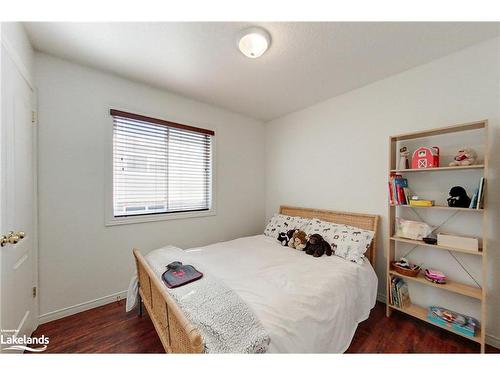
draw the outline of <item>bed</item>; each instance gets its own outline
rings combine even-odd
[[[271,340],[268,353],[340,353],[347,350],[359,322],[366,320],[375,303],[377,291],[377,278],[374,271],[378,216],[325,210],[280,206],[280,213],[284,215],[314,218],[374,231],[375,236],[362,264],[354,264],[336,256],[315,258],[296,250],[281,246],[275,239],[262,235],[253,236],[186,250],[194,264],[201,264],[204,270],[217,275],[227,285],[234,290],[256,315],[269,334]],[[167,353],[204,353],[204,342],[199,329],[189,321],[151,266],[137,248],[132,251],[136,260],[139,296],[150,316],[161,341]]]

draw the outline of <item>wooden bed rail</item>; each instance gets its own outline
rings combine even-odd
[[[133,249],[133,254],[135,259],[139,284],[139,294],[148,312],[166,352],[169,353],[202,353],[204,350],[204,342],[198,329],[189,321],[173,299],[165,290],[162,282],[153,271],[138,249]]]

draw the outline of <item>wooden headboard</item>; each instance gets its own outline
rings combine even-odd
[[[297,216],[307,218],[317,218],[326,221],[353,226],[362,229],[374,231],[375,233],[372,243],[370,247],[365,254],[374,269],[375,268],[377,236],[378,216],[374,215],[354,213],[333,211],[327,210],[306,208],[287,206],[280,206],[280,214],[292,216]]]

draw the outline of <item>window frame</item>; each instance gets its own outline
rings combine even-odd
[[[214,133],[212,136],[212,146],[211,169],[212,173],[211,186],[211,207],[207,210],[198,210],[178,212],[162,213],[155,213],[115,217],[114,212],[113,181],[113,117],[111,113],[117,106],[110,106],[107,110],[106,120],[108,125],[106,133],[105,150],[106,148],[105,165],[106,165],[105,172],[106,173],[105,180],[106,184],[105,189],[105,226],[110,226],[131,224],[152,222],[181,219],[216,216],[216,171],[215,167],[216,163],[216,137]],[[175,122],[171,122],[166,120],[160,120],[164,116],[144,115],[144,117],[154,119],[168,123],[182,125]],[[136,115],[138,111],[121,111]],[[215,133],[214,129],[204,127],[204,129]],[[188,128],[193,127],[185,125]]]

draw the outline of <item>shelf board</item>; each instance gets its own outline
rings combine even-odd
[[[400,173],[415,172],[429,172],[446,171],[457,170],[478,169],[484,169],[484,165],[482,164],[476,164],[478,165],[460,166],[454,166],[429,168],[411,169],[391,169],[390,172]]]
[[[440,205],[428,206],[422,206],[404,205],[400,205],[390,204],[391,207],[404,207],[422,209],[433,209],[452,210],[456,211],[475,212],[484,212],[484,209],[463,208],[461,207],[452,207]]]
[[[391,236],[390,239],[394,241],[399,242],[407,243],[420,246],[424,246],[442,250],[446,250],[459,252],[474,255],[482,256],[483,254],[480,248],[480,251],[476,251],[457,248],[454,248],[445,246],[428,244],[422,241],[403,238],[395,236]]]
[[[406,276],[401,274],[394,270],[389,270],[390,275],[413,281],[424,284],[429,286],[470,297],[480,300],[482,299],[482,288],[476,287],[461,283],[448,280],[446,284],[439,284],[433,283],[425,279],[425,278],[422,274],[418,274],[416,277]]]
[[[482,327],[480,327],[479,332],[473,337],[468,336],[456,331],[451,328],[437,324],[430,320],[427,316],[427,309],[417,305],[413,304],[403,309],[390,304],[388,306],[393,309],[400,311],[407,314],[424,321],[438,327],[461,336],[469,339],[478,343],[481,343],[481,339],[482,335],[481,333]]]
[[[460,132],[473,130],[482,129],[486,128],[487,124],[487,120],[482,120],[475,122],[460,124],[444,127],[431,129],[420,131],[397,135],[390,138],[393,142],[420,138]]]

